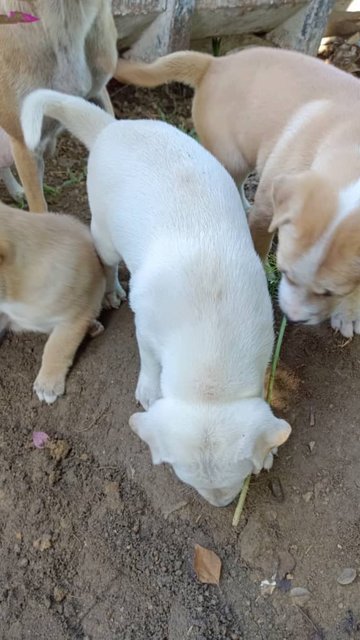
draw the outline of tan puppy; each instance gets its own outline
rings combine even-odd
[[[117,34],[112,14],[112,0],[33,0],[29,3],[21,0],[0,0],[0,13],[6,13],[11,10],[31,11],[40,21],[29,24],[13,24],[1,27],[0,66],[0,125],[11,138],[14,160],[25,191],[30,210],[38,212],[46,211],[47,207],[42,191],[43,151],[55,149],[55,133],[60,130],[58,123],[49,120],[45,123],[41,142],[35,153],[31,153],[24,143],[19,118],[19,114],[23,98],[35,88],[46,87],[92,99],[112,113],[111,103],[105,87],[115,68],[117,56],[116,44]]]
[[[194,86],[193,117],[195,126],[201,141],[223,164],[237,181],[243,182],[250,170],[256,169],[260,175],[260,181],[249,219],[255,247],[262,258],[266,256],[275,230],[279,228],[278,264],[283,273],[279,296],[281,307],[291,320],[315,324],[331,316],[333,326],[349,337],[360,330],[360,106],[360,85],[359,80],[321,61],[298,53],[268,48],[250,48],[241,52],[221,58],[195,52],[175,53],[148,64],[119,60],[115,76],[119,81],[154,87],[164,82],[177,81]]]
[[[66,376],[77,349],[87,332],[101,331],[102,326],[94,320],[100,311],[102,298],[105,290],[105,275],[92,243],[90,232],[84,225],[68,215],[52,214],[37,215],[13,209],[0,202],[0,329],[7,327],[16,331],[37,331],[51,334],[44,348],[41,368],[33,386],[40,400],[51,403],[64,393]]]

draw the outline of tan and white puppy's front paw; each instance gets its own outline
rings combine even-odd
[[[34,383],[33,389],[37,395],[39,400],[48,404],[52,404],[56,401],[58,397],[63,395],[65,391],[65,374],[58,375],[51,377],[45,377],[39,373],[39,374]]]
[[[356,289],[352,294],[344,298],[332,313],[331,318],[331,325],[334,330],[339,332],[346,338],[351,339],[356,334],[360,334],[360,292]]]
[[[360,312],[358,319],[353,319],[349,318],[346,314],[339,314],[338,312],[331,315],[331,325],[334,330],[340,332],[344,337],[349,339],[353,338],[354,334],[360,334]]]

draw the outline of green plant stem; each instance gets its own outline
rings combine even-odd
[[[267,389],[266,400],[271,405],[274,384],[276,372],[280,356],[281,349],[286,327],[287,323],[286,317],[283,315],[272,361],[270,375]],[[250,474],[245,480],[242,488],[232,521],[232,524],[235,528],[239,523],[249,488],[251,478]]]

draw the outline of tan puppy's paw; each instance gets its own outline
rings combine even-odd
[[[43,401],[48,404],[52,404],[56,401],[58,397],[63,395],[65,391],[65,374],[57,374],[53,376],[45,376],[40,372],[35,381],[33,388],[38,397],[41,402]]]
[[[98,337],[104,330],[104,326],[97,320],[93,320],[90,325],[88,331],[88,335],[92,338]]]
[[[114,308],[116,309],[120,307],[122,301],[125,301],[127,297],[125,291],[118,281],[115,286],[114,290],[106,292],[104,298],[103,303],[103,307],[106,309]]]

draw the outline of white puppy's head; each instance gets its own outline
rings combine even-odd
[[[360,180],[351,183],[341,190],[335,189],[331,182],[313,171],[307,171],[300,174],[289,176],[279,176],[273,183],[273,199],[274,215],[269,230],[279,229],[278,236],[277,265],[282,274],[279,290],[279,302],[283,311],[291,321],[316,324],[328,318],[340,304],[343,299],[351,294],[360,284]]]
[[[270,469],[273,461],[273,451],[288,439],[292,428],[284,421],[275,417],[264,400],[257,398],[220,405],[213,404],[201,405],[190,404],[174,399],[160,399],[152,405],[148,412],[133,414],[130,419],[130,427],[150,446],[153,464],[169,463],[182,481],[193,487],[209,502],[215,506],[226,506],[237,496],[247,475],[251,473],[259,473],[262,468]]]

